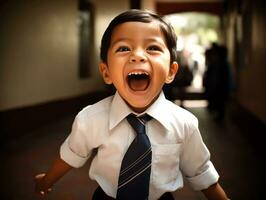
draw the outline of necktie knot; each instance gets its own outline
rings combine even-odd
[[[136,115],[132,114],[131,114],[127,116],[127,119],[129,123],[138,135],[139,134],[146,134],[145,127],[146,122],[147,122],[153,118],[147,114],[145,114],[141,116],[137,117]]]

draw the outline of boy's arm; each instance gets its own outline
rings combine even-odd
[[[59,157],[54,161],[54,162],[52,166],[48,171],[46,174],[40,174],[35,177],[35,191],[39,194],[43,195],[50,191],[53,184],[57,181],[65,174],[70,170],[73,168],[73,167],[68,164]]]
[[[216,183],[212,185],[208,188],[203,190],[201,190],[205,196],[208,200],[229,200],[229,199],[223,189],[220,185],[219,183]]]

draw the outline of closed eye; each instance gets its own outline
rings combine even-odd
[[[130,48],[126,46],[121,46],[117,48],[116,52],[123,52],[130,51]]]

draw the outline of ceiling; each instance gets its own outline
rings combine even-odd
[[[176,13],[185,12],[202,12],[214,14],[218,15],[222,15],[224,12],[224,1],[222,0],[156,0],[156,10],[159,14],[164,15]]]

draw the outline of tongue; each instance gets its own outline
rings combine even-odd
[[[137,91],[143,91],[147,88],[149,84],[149,80],[147,79],[130,79],[129,82],[129,86],[132,90]]]

